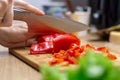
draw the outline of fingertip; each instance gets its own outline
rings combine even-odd
[[[44,16],[46,14],[42,11],[41,10],[41,15]]]
[[[44,16],[45,15],[44,11],[42,11],[38,9],[36,12],[37,15]]]

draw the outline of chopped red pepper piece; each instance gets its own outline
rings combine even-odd
[[[49,65],[53,65],[58,64],[65,62],[68,62],[68,66],[70,64],[77,64],[78,59],[77,61],[78,57],[85,56],[86,55],[85,50],[88,48],[93,50],[97,52],[95,53],[99,53],[99,51],[101,51],[105,53],[104,55],[110,59],[113,60],[117,59],[117,57],[115,55],[111,54],[109,50],[105,47],[102,47],[96,48],[93,46],[89,44],[85,44],[87,45],[78,46],[80,45],[73,45],[67,50],[60,50],[58,53],[54,53],[53,55],[54,59],[50,62],[51,64]],[[60,62],[59,59],[63,59],[63,62]]]
[[[105,53],[110,53],[108,49],[105,47],[100,47],[96,49],[99,51],[101,51]]]
[[[74,57],[70,57],[69,55],[68,60],[69,64],[77,64],[77,59]]]
[[[95,50],[95,47],[89,44],[86,44],[86,48],[93,49]]]
[[[47,53],[52,53],[53,51],[53,44],[50,40],[49,42],[44,42],[36,44],[33,44],[30,49],[30,54],[34,54]]]
[[[112,54],[108,54],[107,57],[112,60],[114,60],[118,58],[116,56]]]

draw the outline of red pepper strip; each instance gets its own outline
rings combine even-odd
[[[105,47],[100,47],[96,49],[99,51],[101,51],[107,54],[105,55],[110,59],[114,60],[118,58],[114,55],[112,54],[111,54],[109,50]]]
[[[36,44],[33,44],[30,49],[30,54],[34,54],[47,53],[52,53],[53,51],[53,44],[50,40],[49,42],[44,42]]]
[[[86,43],[86,48],[92,49],[95,50],[95,47],[93,45],[87,44]]]
[[[69,64],[77,64],[78,62],[77,58],[73,57],[70,57],[69,55],[68,60]]]
[[[53,41],[53,39],[60,35],[61,35],[63,34],[54,33],[56,34],[52,34],[40,36],[37,38],[37,42],[39,43],[49,41]]]
[[[64,59],[62,58],[53,58],[55,59],[48,63],[51,65],[53,65],[64,62]]]
[[[100,47],[96,49],[99,51],[101,51],[108,54],[109,53],[111,52],[105,47]]]
[[[107,57],[112,60],[114,60],[118,58],[116,56],[112,54],[108,54]]]

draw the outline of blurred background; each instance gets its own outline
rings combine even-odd
[[[102,29],[108,28],[112,26],[120,24],[120,0],[24,0],[31,4],[37,7],[45,12],[47,16],[48,15],[55,16],[61,18],[65,18],[72,19],[79,22],[83,23],[90,26],[91,27],[93,27],[99,30]]]

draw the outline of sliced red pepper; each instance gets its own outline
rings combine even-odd
[[[107,57],[112,60],[114,60],[118,58],[116,56],[112,54],[108,54]]]
[[[110,53],[110,51],[105,47],[100,47],[96,49],[99,51],[101,51],[105,53]]]
[[[113,60],[117,58],[115,55],[111,54],[109,50],[105,47],[101,47],[97,48],[89,44],[83,45],[80,46],[80,41],[77,37],[72,34],[59,34],[55,33],[57,34],[53,34],[41,36],[37,39],[38,43],[39,44],[32,45],[30,51],[31,54],[49,53],[54,53],[53,55],[53,59],[50,63],[50,65],[52,65],[59,64],[63,62],[67,62],[69,64],[77,64],[77,61],[78,57],[85,55],[86,55],[85,52],[85,51],[87,48],[97,51],[101,51],[105,53],[105,56]]]
[[[37,38],[37,41],[38,43],[43,42],[49,41],[53,41],[53,39],[60,35],[61,35],[63,34],[54,33],[56,34],[52,34],[40,36]]]
[[[73,45],[74,44],[79,45],[80,44],[80,40],[75,36],[72,34],[50,34],[52,35],[48,35],[40,36],[38,39],[37,38],[38,42],[36,45],[32,45],[31,50],[30,48],[30,53],[33,54],[46,53],[50,53],[59,52],[61,50],[66,50],[70,48],[72,44]]]
[[[108,58],[114,60],[118,58],[114,55],[112,54],[111,54],[109,50],[105,47],[100,47],[96,49],[99,51],[101,51],[105,53]]]
[[[68,60],[69,64],[77,64],[77,59],[74,57],[70,57],[69,55]]]
[[[61,63],[65,60],[61,58],[54,58],[53,60],[49,62],[50,65],[54,65],[60,63]]]
[[[66,50],[70,48],[72,44],[75,44],[80,45],[80,40],[75,36],[71,34],[62,34],[64,35],[60,35],[53,39],[54,48],[54,52],[59,52],[61,50]]]
[[[95,47],[89,44],[86,44],[86,48],[87,48],[95,50]]]
[[[50,41],[46,42],[44,42],[36,44],[33,44],[30,49],[30,54],[34,54],[47,53],[52,53],[53,51],[53,43]]]

